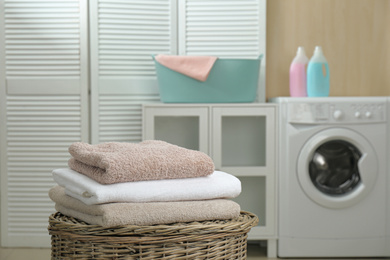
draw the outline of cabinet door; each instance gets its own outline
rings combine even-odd
[[[0,2],[0,146],[1,204],[1,246],[50,247],[50,237],[47,231],[48,216],[54,212],[54,203],[48,198],[48,190],[55,185],[50,171],[56,168],[66,167],[70,156],[67,150],[70,144],[77,141],[88,141],[88,115],[89,107],[88,92],[87,1],[81,0],[57,1],[30,1],[6,0]]]
[[[242,186],[242,193],[234,200],[239,203],[242,209],[255,213],[260,219],[258,226],[253,228],[249,234],[249,239],[265,239],[275,235],[275,187],[276,169],[275,162],[276,142],[275,107],[266,105],[262,106],[249,106],[241,105],[228,107],[220,106],[214,106],[212,110],[212,155],[216,168],[236,176],[241,180]]]
[[[198,150],[203,152],[209,155],[209,111],[208,107],[192,106],[194,107],[188,106],[153,105],[144,105],[143,110],[143,140],[152,139],[161,140],[184,147],[189,149]]]

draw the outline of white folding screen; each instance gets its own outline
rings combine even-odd
[[[47,195],[48,189],[54,184],[50,173],[54,168],[65,167],[69,156],[66,149],[72,142],[79,141],[98,143],[111,141],[137,142],[142,140],[142,129],[141,108],[143,103],[160,101],[152,55],[161,53],[191,55],[215,55],[220,57],[253,58],[265,53],[265,0],[114,0],[0,0],[0,134],[1,246],[35,246],[46,247],[50,245],[47,230],[47,217],[55,210]],[[265,63],[263,59],[261,69],[258,101],[265,101]]]
[[[43,0],[37,1],[15,0],[0,1],[0,69],[1,113],[0,136],[1,154],[0,158],[1,190],[1,246],[32,246],[49,247],[50,239],[47,229],[48,217],[54,210],[53,204],[48,197],[48,190],[55,184],[52,180],[51,171],[56,168],[66,167],[68,158],[67,148],[73,141],[88,141],[88,112],[89,108],[88,87],[88,60],[87,2],[83,0],[65,0],[61,1]]]
[[[106,141],[116,141],[137,142],[142,140],[141,117],[141,104],[147,102],[155,102],[159,100],[159,96],[154,69],[152,54],[167,53],[176,53],[176,0],[156,0],[150,1],[132,0],[120,1],[98,0],[90,2],[91,72],[91,137],[92,143],[98,143]]]

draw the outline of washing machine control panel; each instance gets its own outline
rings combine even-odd
[[[386,103],[349,103],[337,102],[333,103],[329,102],[306,102],[304,103],[289,103],[287,108],[288,120],[291,123],[300,123],[304,124],[317,123],[335,123],[333,124],[342,123],[365,123],[384,122],[386,119]]]

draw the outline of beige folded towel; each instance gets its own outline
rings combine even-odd
[[[127,143],[111,142],[94,145],[80,142],[73,143],[69,148],[69,152],[73,157],[67,162],[70,168],[89,177],[102,184],[110,184],[124,182],[165,179],[187,178],[194,177],[206,176],[214,172],[214,164],[211,158],[207,155],[199,151],[191,150],[161,141],[150,140],[139,143]]]
[[[240,212],[240,205],[233,201],[224,199],[192,201],[166,202],[134,203],[113,203],[94,205],[86,205],[80,201],[65,194],[65,188],[58,186],[54,186],[49,192],[49,196],[56,204],[56,210],[65,215],[77,218],[91,224],[95,224],[107,227],[122,225],[143,225],[166,224],[181,222],[203,221],[207,220],[226,219],[231,219],[239,216]]]

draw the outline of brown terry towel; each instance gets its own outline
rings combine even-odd
[[[191,201],[167,202],[135,203],[113,203],[94,205],[86,205],[80,201],[65,194],[64,187],[56,186],[49,191],[49,196],[56,204],[56,210],[64,214],[84,221],[90,224],[95,224],[107,227],[122,225],[143,225],[166,224],[181,222],[203,221],[207,220],[226,219],[230,219],[238,217],[240,213],[240,205],[233,201],[224,199]]]
[[[89,177],[102,184],[109,184],[125,182],[151,180],[185,178],[206,176],[214,172],[214,164],[211,158],[207,155],[201,152],[184,148],[162,141],[149,140],[139,143],[127,143],[111,142],[94,145],[80,142],[73,143],[69,148],[69,152],[73,157],[67,162],[70,168]]]

